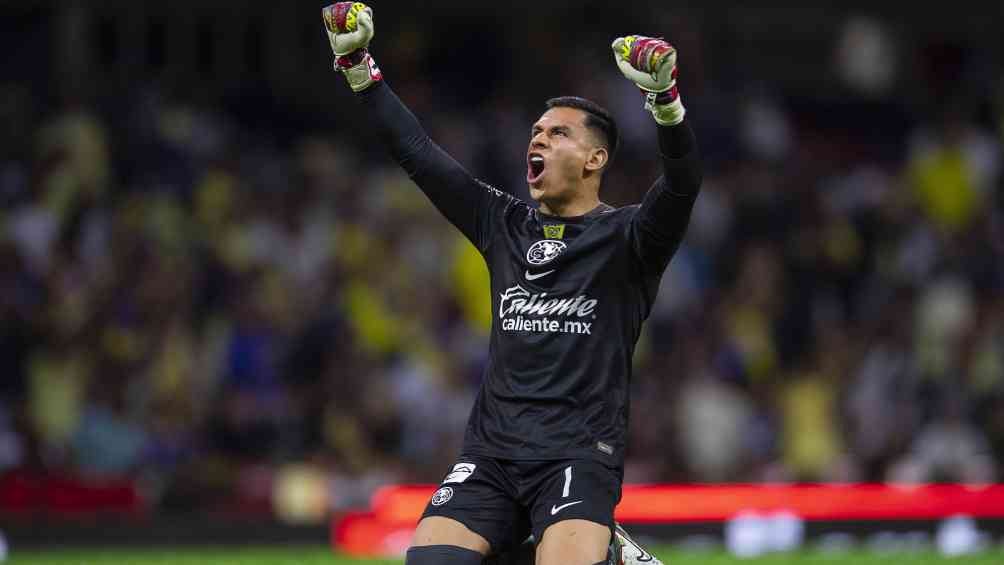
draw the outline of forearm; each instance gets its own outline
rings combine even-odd
[[[384,82],[377,82],[365,90],[357,94],[357,98],[370,119],[369,123],[373,124],[380,139],[388,148],[393,158],[405,171],[413,179],[422,171],[433,165],[427,161],[432,158],[430,149],[431,141],[422,126],[413,114]]]
[[[695,136],[685,121],[675,126],[659,126],[658,138],[664,173],[647,192],[640,207],[634,223],[637,253],[646,267],[660,273],[677,249],[685,234],[701,183],[701,167]]]
[[[482,205],[481,198],[485,190],[458,162],[430,138],[418,120],[386,83],[381,81],[375,83],[356,95],[367,122],[373,126],[378,136],[388,149],[392,157],[445,217],[480,247],[482,241],[479,235],[477,216]]]
[[[699,190],[702,178],[701,163],[695,135],[685,120],[679,124],[672,126],[658,126],[658,137],[660,153],[665,177],[668,188],[673,194],[681,196],[696,196]]]

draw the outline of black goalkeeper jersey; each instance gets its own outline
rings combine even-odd
[[[619,468],[623,463],[629,414],[629,388],[635,344],[654,301],[660,278],[683,236],[702,179],[693,135],[687,125],[658,128],[665,175],[659,178],[639,205],[615,208],[603,204],[582,217],[550,217],[517,198],[475,178],[429,138],[414,117],[386,84],[378,83],[361,94],[363,105],[394,157],[438,209],[480,250],[490,270],[493,319],[490,342],[490,361],[467,425],[463,453],[522,460],[591,458]]]

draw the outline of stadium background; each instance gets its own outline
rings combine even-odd
[[[486,357],[489,310],[486,273],[477,255],[390,163],[335,73],[318,15],[323,2],[110,2],[0,2],[0,367],[0,522],[13,540],[57,523],[70,534],[123,517],[170,524],[255,522],[260,540],[297,535],[280,524],[325,525],[330,517],[365,506],[383,484],[437,482],[455,454]],[[519,4],[374,2],[378,32],[372,50],[392,85],[440,143],[481,178],[522,195],[528,128],[550,96],[578,93],[608,106],[620,122],[624,143],[601,196],[615,206],[636,202],[658,173],[654,131],[638,94],[613,66],[608,42],[626,31],[666,36],[681,52],[680,88],[705,159],[705,181],[685,243],[672,262],[636,355],[628,483],[999,482],[1004,458],[1004,193],[1001,186],[1004,83],[1001,5],[959,2],[952,11],[905,2],[646,3],[558,2]]]

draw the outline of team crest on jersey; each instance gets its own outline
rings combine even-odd
[[[563,239],[563,233],[565,228],[565,224],[556,224],[552,225],[544,225],[543,230],[544,236],[549,239],[558,240]]]
[[[448,502],[452,498],[454,490],[450,487],[442,487],[433,494],[431,501],[432,506],[440,506]]]
[[[534,265],[542,265],[552,260],[565,250],[567,246],[565,242],[553,239],[544,239],[536,242],[531,245],[527,252],[527,261]]]

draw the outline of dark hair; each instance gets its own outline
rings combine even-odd
[[[585,126],[599,134],[600,139],[605,143],[609,155],[606,167],[612,162],[617,151],[619,140],[617,125],[609,111],[593,101],[578,96],[562,96],[549,99],[546,103],[546,108],[551,109],[557,107],[568,107],[583,111],[586,115]]]

